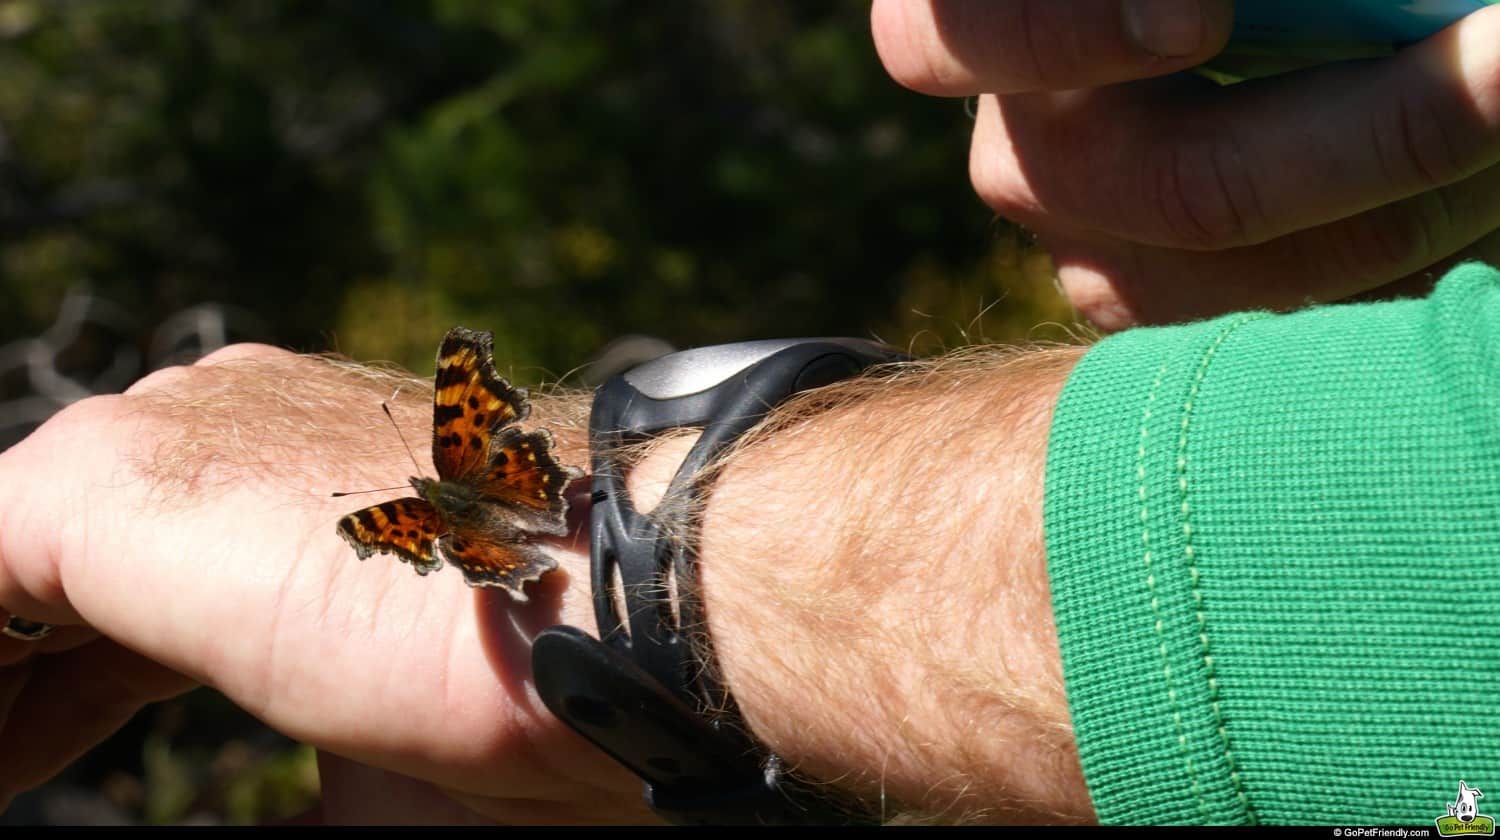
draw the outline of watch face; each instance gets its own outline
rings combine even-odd
[[[1309,43],[1408,43],[1427,37],[1468,14],[1500,0],[1240,0],[1235,5],[1234,40],[1248,42]]]
[[[856,354],[868,357],[868,362],[893,360],[895,353],[890,349],[864,339],[836,337],[769,339],[710,346],[680,351],[651,360],[632,369],[622,376],[634,389],[655,400],[670,400],[688,397],[718,386],[741,372],[779,352],[798,345],[817,344],[844,347]]]

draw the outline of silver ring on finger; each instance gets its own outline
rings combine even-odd
[[[22,641],[38,641],[50,635],[56,628],[52,625],[27,619],[17,616],[12,616],[0,630],[6,636]]]

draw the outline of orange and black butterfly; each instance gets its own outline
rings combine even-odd
[[[409,482],[419,495],[385,502],[349,514],[338,521],[338,533],[353,547],[362,561],[375,552],[396,554],[423,575],[440,568],[444,560],[460,569],[470,586],[500,586],[525,602],[522,586],[554,568],[556,564],[536,543],[537,536],[566,534],[566,486],[583,471],[560,464],[552,453],[552,437],[545,429],[524,432],[516,425],[530,414],[526,389],[513,387],[495,372],[491,334],[456,327],[447,334],[438,352],[434,402],[433,459],[439,478],[412,477]]]

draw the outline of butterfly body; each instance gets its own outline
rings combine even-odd
[[[459,482],[437,480],[420,477],[411,477],[410,482],[420,497],[424,499],[436,508],[447,522],[462,521],[480,502],[480,496],[472,485]]]
[[[522,431],[516,424],[530,414],[526,389],[514,388],[493,370],[491,335],[460,328],[450,331],[439,350],[434,403],[433,459],[439,478],[413,477],[409,480],[418,497],[392,500],[347,515],[339,521],[338,531],[362,560],[375,553],[394,553],[423,575],[440,568],[445,561],[460,568],[470,586],[502,586],[520,601],[526,600],[522,587],[556,566],[538,544],[537,537],[567,533],[565,487],[583,471],[560,464],[552,453],[552,436],[545,430]]]

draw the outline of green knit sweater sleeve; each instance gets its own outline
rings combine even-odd
[[[1131,330],[1091,348],[1070,377],[1058,404],[1049,440],[1045,509],[1049,572],[1070,707],[1089,791],[1105,823],[1433,824],[1462,781],[1500,797],[1500,382],[1500,272],[1472,263],[1450,273],[1427,299],[1319,307],[1291,315],[1240,314],[1184,326]]]

